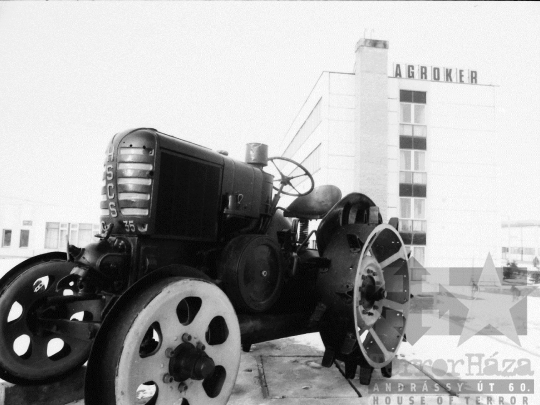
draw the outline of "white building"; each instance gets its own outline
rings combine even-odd
[[[88,210],[83,208],[65,207],[40,203],[22,199],[6,197],[0,197],[0,229],[1,235],[0,258],[23,258],[54,251],[65,251],[65,237],[69,236],[69,243],[81,247],[97,240],[94,236],[101,230],[96,222],[99,218],[98,210]]]
[[[507,221],[502,223],[502,258],[504,263],[509,262],[511,263],[515,261],[519,267],[524,267],[530,270],[536,270],[540,268],[540,220],[531,220],[529,221]]]
[[[483,266],[489,252],[497,262],[500,257],[500,222],[495,199],[497,163],[494,158],[496,145],[493,140],[496,133],[495,116],[496,86],[482,84],[479,72],[454,67],[422,66],[388,62],[388,41],[361,39],[356,47],[356,61],[353,73],[323,72],[281,143],[282,156],[297,160],[313,173],[316,184],[334,184],[341,188],[344,195],[354,191],[366,194],[378,205],[385,221],[392,217],[400,217],[400,234],[419,262],[431,267]]]

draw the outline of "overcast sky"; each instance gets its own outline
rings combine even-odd
[[[242,159],[246,142],[264,142],[270,145],[270,155],[277,154],[280,141],[323,70],[353,72],[355,44],[363,36],[390,41],[389,62],[461,67],[478,71],[479,83],[499,85],[497,111],[499,132],[495,140],[501,153],[493,158],[500,162],[500,188],[492,193],[502,201],[502,215],[514,219],[540,218],[540,85],[538,71],[540,67],[540,7],[535,3],[507,3],[315,2],[199,2],[1,2],[0,7],[0,196],[18,197],[51,203],[95,207],[98,215],[104,150],[112,135],[125,129],[146,126],[216,149],[227,149],[233,157]]]

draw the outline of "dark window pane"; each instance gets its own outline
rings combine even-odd
[[[3,230],[2,241],[2,247],[10,247],[11,243],[11,239],[12,231],[10,230]]]
[[[426,104],[426,92],[422,92],[414,91],[412,95],[412,102],[417,103],[421,103]]]
[[[427,189],[426,185],[422,184],[413,184],[412,187],[412,196],[417,197],[426,197],[427,195]],[[400,186],[400,190],[401,192],[401,188]]]
[[[413,149],[413,137],[409,136],[402,136],[404,135],[400,136],[400,148],[403,149]]]
[[[29,230],[21,230],[20,237],[20,247],[28,247],[29,243]]]
[[[404,90],[400,90],[400,101],[403,102],[413,102],[413,93],[412,91]]]
[[[413,188],[411,184],[400,184],[399,187],[399,195],[402,196],[413,196]]]
[[[410,244],[417,245],[426,245],[426,233],[415,233],[413,234],[412,235],[412,243]],[[405,240],[404,243],[406,243]]]
[[[408,245],[412,244],[412,233],[404,232],[400,232],[400,235],[402,239],[404,244]]]
[[[412,149],[425,150],[426,150],[427,142],[426,138],[424,138],[414,137],[414,139],[412,141]]]

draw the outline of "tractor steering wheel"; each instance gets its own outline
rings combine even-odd
[[[283,194],[296,197],[307,195],[314,189],[314,181],[312,176],[306,168],[291,159],[283,157],[272,157],[267,160],[271,162],[281,177],[274,180],[275,183],[279,182],[278,186],[273,185],[274,189]],[[290,163],[295,166],[292,170],[288,170],[290,175],[285,175],[275,162],[277,160],[281,160]],[[305,180],[301,177],[307,177],[310,182],[310,186],[307,192],[299,192],[291,180],[295,180],[296,186],[297,186]]]

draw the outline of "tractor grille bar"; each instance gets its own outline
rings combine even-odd
[[[151,198],[152,180],[154,165],[154,150],[143,148],[133,148],[119,148],[117,171],[117,180],[118,200],[121,214],[125,216],[145,216],[149,214]]]

